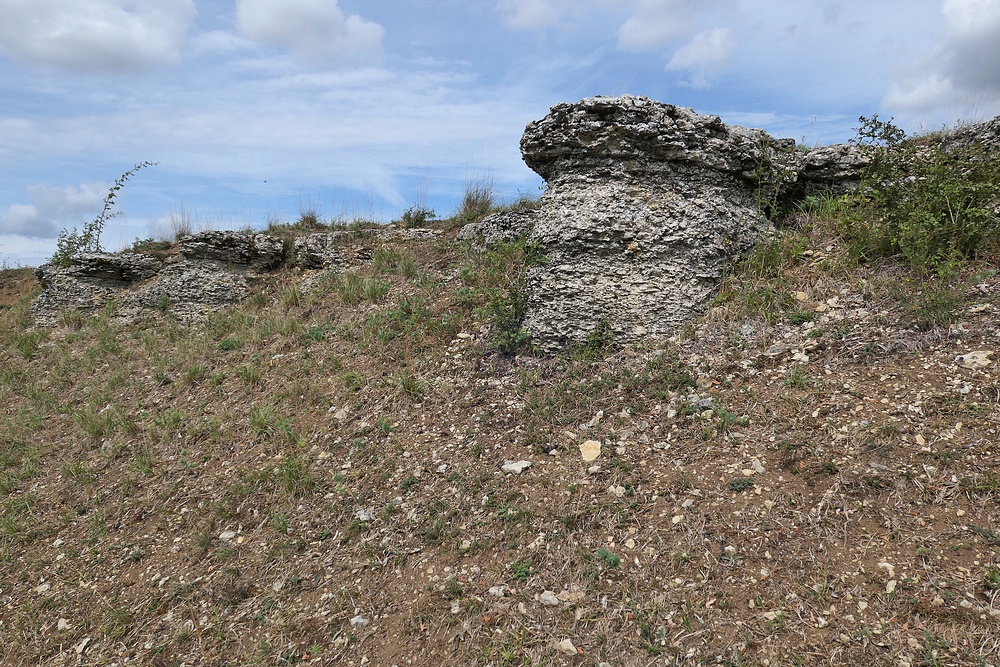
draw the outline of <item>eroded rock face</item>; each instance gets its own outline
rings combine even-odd
[[[114,319],[126,322],[134,321],[153,311],[169,313],[186,322],[200,321],[220,308],[237,303],[248,296],[250,283],[256,275],[281,265],[285,257],[285,246],[281,238],[247,232],[207,231],[185,237],[179,241],[179,254],[163,258],[143,253],[81,253],[73,256],[68,267],[46,264],[35,270],[44,289],[31,308],[37,324],[44,326],[56,326],[61,313],[72,310],[91,315],[114,302]]]
[[[524,324],[535,344],[547,352],[583,342],[600,330],[622,342],[646,336],[665,336],[702,310],[713,294],[729,261],[749,249],[771,226],[761,211],[761,200],[773,199],[785,183],[763,167],[796,156],[793,140],[777,141],[762,131],[724,125],[719,118],[637,97],[589,98],[575,104],[557,104],[546,118],[528,125],[520,146],[526,163],[549,182],[528,240],[539,245],[548,262],[528,270],[528,310]],[[796,162],[788,171],[798,174]]]
[[[203,321],[213,312],[238,303],[249,296],[253,282],[265,273],[289,264],[304,269],[327,269],[372,260],[371,246],[351,244],[352,239],[416,240],[438,238],[442,230],[430,229],[399,229],[388,227],[354,231],[335,230],[307,235],[288,242],[276,236],[243,231],[206,231],[184,237],[178,243],[175,253],[164,256],[130,252],[116,253],[80,253],[72,257],[68,267],[46,264],[35,270],[44,290],[31,306],[35,321],[39,326],[56,326],[62,313],[69,311],[92,314],[114,303],[114,319],[126,323],[136,321],[154,312],[170,314],[183,322]]]

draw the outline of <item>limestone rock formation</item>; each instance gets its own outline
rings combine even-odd
[[[524,324],[536,345],[547,351],[585,342],[590,335],[609,335],[619,340],[668,335],[706,306],[730,261],[750,248],[771,226],[762,211],[762,203],[777,198],[800,170],[792,140],[776,140],[760,130],[727,126],[717,117],[639,97],[626,96],[615,98],[594,97],[575,104],[557,104],[544,119],[529,124],[520,143],[525,162],[550,184],[535,216],[530,241],[539,245],[548,262],[529,269],[527,284],[527,314]]]
[[[285,256],[284,243],[280,238],[250,232],[206,231],[182,238],[178,244],[178,253],[162,257],[140,253],[81,253],[73,256],[68,267],[46,264],[35,271],[44,289],[31,308],[36,322],[44,326],[54,326],[63,312],[73,310],[86,314],[95,313],[113,302],[115,319],[132,322],[153,311],[168,312],[185,322],[201,321],[217,309],[239,302],[248,296],[250,284],[256,274],[281,266]]]
[[[583,343],[592,335],[612,336],[619,341],[670,334],[702,309],[713,294],[726,267],[771,228],[767,215],[814,194],[842,194],[856,187],[868,156],[855,146],[843,145],[803,151],[790,139],[776,139],[761,130],[723,124],[720,118],[639,97],[591,97],[576,103],[555,105],[546,117],[527,126],[520,145],[525,162],[549,183],[538,210],[498,214],[463,229],[458,238],[489,246],[528,234],[549,261],[529,270],[526,327],[536,345],[546,351]]]
[[[71,258],[69,266],[46,264],[36,270],[43,291],[32,305],[33,316],[39,326],[56,326],[63,311],[92,314],[114,303],[113,318],[123,322],[133,322],[153,312],[168,313],[183,322],[200,322],[217,310],[238,303],[249,296],[252,284],[261,275],[287,265],[308,269],[327,269],[371,260],[371,248],[350,243],[359,238],[396,240],[437,238],[442,230],[426,229],[398,229],[388,226],[383,228],[336,230],[299,237],[288,243],[278,236],[244,231],[206,231],[180,238],[174,252],[161,255],[134,252],[110,253],[78,253]]]

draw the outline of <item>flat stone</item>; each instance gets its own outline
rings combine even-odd
[[[964,368],[973,369],[982,369],[990,367],[994,364],[994,360],[990,357],[995,353],[991,350],[978,350],[957,356],[955,360],[957,364]]]
[[[523,460],[521,461],[505,463],[502,467],[502,471],[514,474],[520,474],[532,466],[530,461]]]

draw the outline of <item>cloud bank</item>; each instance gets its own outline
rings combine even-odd
[[[78,72],[124,73],[179,62],[186,35],[197,13],[193,0],[0,0],[0,54],[35,65]]]
[[[73,187],[56,187],[41,185],[30,186],[26,189],[32,204],[13,204],[0,214],[0,235],[7,234],[33,239],[54,239],[62,228],[77,226],[100,211],[108,187],[102,183],[92,183]]]
[[[370,56],[380,52],[385,30],[381,25],[356,15],[345,15],[335,0],[286,0],[280,3],[273,0],[237,0],[237,23],[241,32],[251,39],[286,49],[295,56],[306,60],[325,62],[336,61],[345,56]]]

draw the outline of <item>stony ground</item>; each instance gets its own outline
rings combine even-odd
[[[712,310],[664,344],[611,349],[600,342],[559,358],[495,353],[483,309],[484,262],[462,246],[432,242],[375,248],[375,261],[339,274],[281,273],[244,306],[190,328],[164,317],[129,329],[71,315],[54,331],[31,329],[24,285],[4,312],[0,333],[0,636],[7,665],[705,665],[1000,665],[1000,473],[997,462],[1000,278],[990,266],[970,266],[957,291],[934,291],[933,281],[915,283],[892,264],[843,268],[835,243],[807,234],[777,275],[730,279]],[[26,275],[3,273],[4,286]]]

